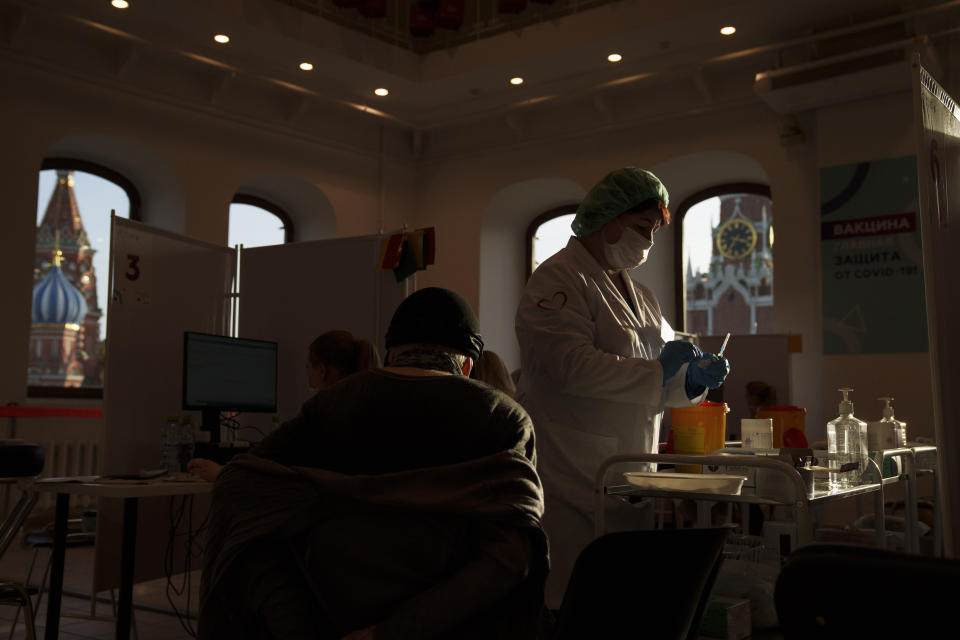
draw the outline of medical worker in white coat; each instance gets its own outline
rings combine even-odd
[[[651,290],[634,282],[626,271],[642,264],[653,246],[654,233],[669,222],[668,192],[652,172],[630,167],[613,171],[591,189],[579,206],[572,227],[574,233],[565,248],[539,266],[527,283],[515,322],[522,363],[517,398],[533,418],[537,441],[539,471],[543,485],[546,507],[543,523],[550,540],[551,566],[546,593],[546,604],[558,610],[577,554],[594,538],[593,489],[596,472],[604,458],[623,452],[657,452],[661,418],[665,406],[690,406],[703,401],[708,388],[719,388],[730,369],[727,361],[676,339]],[[650,527],[653,519],[649,503],[631,504],[625,501],[611,505],[607,512],[608,529]]]

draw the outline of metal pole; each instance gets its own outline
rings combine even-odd
[[[49,594],[47,608],[45,636],[45,640],[57,640],[59,633],[60,611],[61,607],[64,571],[67,525],[70,495],[65,493],[58,493],[56,501],[54,539],[51,560],[51,571],[49,585]]]
[[[878,547],[882,549],[886,548],[886,537],[884,503],[883,477],[881,468],[873,458],[868,457],[866,460],[867,467],[861,475],[861,483],[863,477],[868,473],[875,472],[879,488],[874,497],[874,519],[875,537]],[[885,456],[886,452],[883,452],[880,464]],[[859,495],[858,497],[858,506],[859,504]]]
[[[916,481],[916,466],[915,453],[911,450],[909,454],[905,454],[900,457],[904,462],[906,481],[906,503],[904,512],[905,526],[905,544],[907,552],[919,553],[918,511]]]
[[[121,554],[121,578],[117,618],[116,636],[117,640],[129,640],[131,627],[132,605],[132,592],[133,588],[138,508],[138,498],[125,498],[123,508],[123,536]]]

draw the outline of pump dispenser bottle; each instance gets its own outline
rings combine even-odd
[[[906,423],[895,419],[894,416],[894,410],[892,405],[893,397],[881,397],[877,399],[886,403],[882,414],[883,416],[881,422],[886,423],[893,427],[896,437],[897,446],[903,448],[907,446]]]
[[[840,468],[845,464],[856,463],[856,468],[843,472],[830,472],[829,479],[831,488],[847,488],[858,484],[868,456],[867,441],[867,424],[853,416],[854,406],[848,395],[854,390],[850,388],[840,388],[843,398],[839,406],[839,417],[827,423],[828,454],[831,459],[829,465],[834,468]]]

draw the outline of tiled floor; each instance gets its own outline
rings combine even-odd
[[[134,599],[137,640],[186,640],[192,637],[181,624],[166,597],[166,578],[134,585]],[[62,614],[72,613],[90,615],[89,593],[93,570],[93,547],[68,548],[64,584],[65,592],[61,609]],[[67,640],[94,639],[115,638],[115,624],[110,620],[92,620],[61,615],[59,638]],[[0,560],[0,577],[23,581],[34,551],[20,547],[15,541]],[[189,606],[191,616],[190,625],[195,630],[200,576],[197,570],[191,573]],[[0,606],[0,639],[7,637],[16,610],[15,606]],[[47,598],[46,593],[36,618],[38,638],[42,638],[45,624]],[[98,602],[96,608],[97,616],[113,617],[108,591],[99,595],[107,598],[107,602]],[[180,597],[174,596],[173,601],[181,612],[187,611],[187,593]],[[13,638],[25,639],[22,611]],[[41,550],[38,564],[45,563],[49,550]],[[183,575],[175,576],[175,586],[180,588]],[[37,574],[42,570],[42,566],[34,571],[34,584],[38,581]],[[88,594],[82,597],[65,593]]]

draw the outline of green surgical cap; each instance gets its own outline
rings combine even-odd
[[[625,167],[609,173],[588,192],[578,207],[575,218],[570,226],[577,237],[585,237],[591,235],[609,221],[647,201],[658,200],[666,207],[668,203],[668,192],[659,179],[649,171],[633,167]]]

